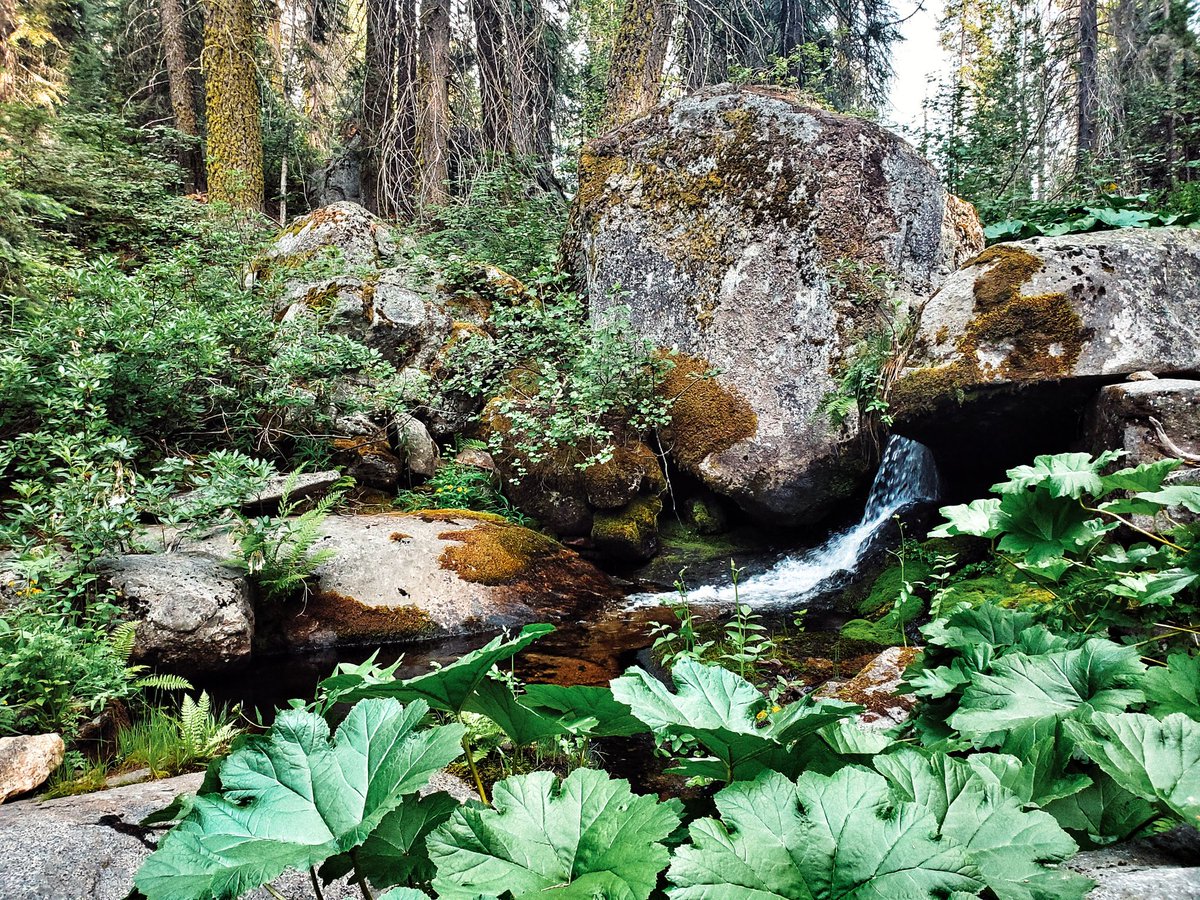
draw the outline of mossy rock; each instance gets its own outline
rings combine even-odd
[[[557,556],[563,548],[552,539],[529,529],[504,522],[484,520],[467,531],[451,531],[439,535],[440,539],[453,542],[441,555],[441,567],[453,571],[465,581],[490,586],[507,585],[529,570],[536,562]]]
[[[1043,607],[1055,600],[1053,593],[1032,583],[1016,580],[1011,580],[999,575],[989,575],[961,581],[948,588],[942,599],[943,608],[950,609],[962,605],[977,606],[989,602],[1012,608]]]
[[[598,511],[593,518],[592,539],[596,550],[612,560],[623,562],[642,562],[651,558],[657,553],[659,544],[658,531],[658,517],[662,510],[662,502],[656,497],[640,497],[620,510],[612,511]]]
[[[726,532],[729,528],[729,517],[719,500],[711,496],[698,496],[685,500],[683,514],[686,522],[692,531],[700,535],[717,535]]]
[[[861,614],[869,616],[891,607],[900,595],[905,581],[913,583],[924,580],[931,574],[932,568],[926,563],[918,559],[907,561],[903,566],[896,564],[886,569],[874,580],[868,593],[858,604],[857,609]]]
[[[850,640],[868,641],[883,646],[895,646],[904,642],[904,628],[921,616],[924,610],[924,601],[918,596],[910,596],[897,608],[894,603],[899,596],[899,587],[888,602],[887,611],[882,617],[874,621],[865,618],[855,619],[845,623],[840,630],[843,637]]]

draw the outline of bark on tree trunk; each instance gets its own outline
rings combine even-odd
[[[418,152],[420,163],[420,179],[419,200],[421,207],[444,205],[447,200],[447,192],[450,119],[449,95],[450,53],[450,0],[423,0],[420,25],[419,74],[421,97],[418,113]]]
[[[202,59],[206,84],[207,142],[207,173],[210,198],[244,209],[262,211],[264,190],[263,155],[260,116],[260,99],[255,74],[254,49],[253,0],[204,0],[204,49]]]
[[[676,9],[674,0],[628,0],[615,41],[606,89],[606,105],[603,120],[606,128],[614,128],[649,112],[657,103],[661,95],[663,66]]]
[[[398,218],[411,215],[416,171],[415,149],[416,143],[416,65],[415,10],[413,0],[367,0],[366,75],[364,85],[363,122],[368,152],[362,170],[362,193],[365,206],[383,217]]]
[[[186,42],[185,15],[181,0],[159,0],[159,10],[163,47],[168,78],[168,88],[176,130],[192,138],[199,138],[199,129],[192,84],[188,69],[189,65]],[[189,174],[191,188],[197,189],[203,186],[203,165],[198,142],[182,151],[180,162]]]
[[[1096,148],[1096,104],[1098,88],[1097,54],[1098,38],[1097,0],[1080,0],[1079,23],[1079,53],[1076,168],[1079,172],[1088,164]]]
[[[475,42],[480,82],[482,135],[485,148],[496,153],[508,153],[511,147],[511,134],[509,101],[506,96],[507,76],[504,57],[504,20],[495,0],[470,0],[470,10],[475,32]]]

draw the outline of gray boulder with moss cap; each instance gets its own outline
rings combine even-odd
[[[605,316],[619,303],[629,303],[635,329],[654,343],[685,354],[667,389],[677,400],[669,450],[683,466],[754,514],[789,524],[815,520],[856,489],[867,467],[855,454],[839,451],[858,428],[853,421],[839,434],[817,410],[862,339],[880,328],[876,302],[863,301],[863,287],[875,272],[891,272],[902,300],[924,297],[983,245],[974,209],[943,191],[935,170],[903,140],[869,122],[805,106],[785,91],[724,85],[703,90],[598,139],[584,149],[571,243],[579,248],[575,263],[587,282],[593,316]],[[721,373],[708,382],[690,377],[712,369]]]
[[[911,357],[892,394],[893,407],[902,421],[927,420],[950,405],[975,400],[997,388],[1121,376],[1146,370],[1160,374],[1200,369],[1200,232],[1179,228],[1121,229],[993,245],[968,264],[926,302]]]

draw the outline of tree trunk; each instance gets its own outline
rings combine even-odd
[[[264,190],[263,157],[259,96],[254,55],[253,0],[203,0],[205,14],[203,64],[206,84],[207,146],[207,172],[209,196],[214,200],[227,202],[238,208],[262,211]]]
[[[367,146],[367,157],[362,168],[362,194],[366,207],[385,218],[404,217],[411,214],[415,178],[416,108],[415,10],[413,0],[367,0],[366,76],[364,80],[363,123]]]
[[[418,153],[420,161],[420,177],[419,200],[421,207],[444,205],[447,200],[447,192],[450,119],[449,92],[450,58],[450,0],[423,0],[420,26],[419,77],[421,96],[418,111]]]
[[[176,129],[191,138],[199,138],[199,128],[192,83],[188,70],[189,62],[186,45],[185,14],[181,0],[160,0],[159,9],[163,47],[168,78],[168,88]],[[199,188],[203,183],[203,171],[201,154],[197,143],[190,145],[182,151],[180,162],[189,173],[190,187]]]
[[[0,0],[0,103],[11,101],[16,93],[15,72],[17,63],[15,50],[10,39],[19,26],[17,19],[18,13],[16,0]]]
[[[1096,148],[1096,101],[1098,89],[1097,53],[1098,39],[1097,0],[1080,0],[1079,17],[1079,42],[1077,114],[1077,144],[1076,169],[1081,172],[1088,164]]]
[[[709,33],[708,18],[711,14],[703,0],[685,0],[686,4],[684,20],[682,58],[684,84],[689,91],[695,91],[708,83],[708,60],[707,37]]]
[[[506,96],[507,76],[504,57],[504,21],[496,0],[470,0],[470,10],[474,26],[476,51],[480,85],[482,138],[485,148],[496,153],[508,153],[511,147],[510,114],[509,102]]]
[[[644,115],[656,105],[661,95],[663,67],[675,13],[675,3],[671,0],[628,0],[615,40],[606,89],[606,103],[603,121],[606,128],[613,128]]]

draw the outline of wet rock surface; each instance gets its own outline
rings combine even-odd
[[[675,460],[711,487],[757,515],[793,524],[817,519],[857,487],[867,468],[863,460],[847,452],[818,408],[859,343],[877,326],[872,278],[889,271],[901,298],[922,298],[983,246],[975,211],[944,192],[933,169],[905,141],[869,122],[804,106],[784,91],[724,85],[700,91],[590,143],[583,154],[576,213],[577,267],[588,284],[592,316],[609,316],[616,305],[628,303],[635,330],[657,344],[684,354],[666,393],[676,399],[675,419],[667,443]]]

